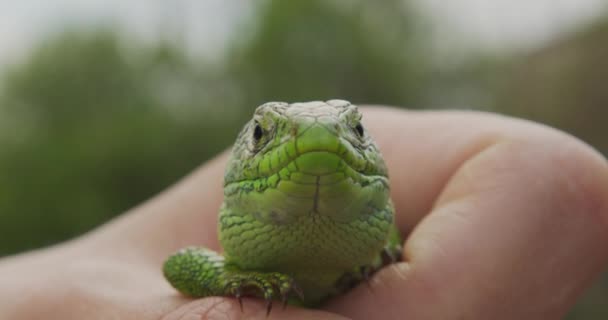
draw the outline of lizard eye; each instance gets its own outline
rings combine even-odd
[[[358,122],[355,127],[355,130],[359,137],[363,137],[364,135],[364,129],[361,123],[359,122]]]
[[[256,123],[254,129],[253,134],[253,138],[257,141],[258,141],[262,138],[263,134],[263,130],[259,124],[260,123]]]

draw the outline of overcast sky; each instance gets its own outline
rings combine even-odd
[[[563,32],[574,30],[578,27],[603,14],[608,14],[608,1],[604,0],[453,0],[449,1],[441,0],[415,0],[433,18],[434,24],[443,37],[447,38],[450,33],[456,34],[455,40],[461,45],[472,46],[480,45],[484,47],[496,50],[515,48],[535,47]]]
[[[18,60],[40,38],[68,24],[117,23],[130,33],[150,39],[156,38],[161,33],[180,24],[185,43],[195,50],[210,54],[219,53],[236,26],[250,15],[251,8],[246,1],[202,0],[26,0],[18,1],[0,0],[0,66]],[[607,10],[608,1],[603,0],[414,0],[422,11],[431,18],[433,27],[447,46],[465,47],[480,47],[491,50],[505,50],[535,46],[561,32],[570,30]]]

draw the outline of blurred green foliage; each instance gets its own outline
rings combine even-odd
[[[245,101],[265,101],[272,100],[295,101],[325,100],[338,97],[346,97],[359,103],[369,102],[399,105],[413,105],[420,101],[421,89],[424,85],[424,70],[427,64],[423,54],[423,46],[416,36],[419,26],[402,1],[385,1],[381,7],[372,2],[354,1],[348,3],[336,1],[313,0],[309,1],[270,1],[260,7],[254,35],[243,33],[245,38],[236,43],[229,57],[228,74],[240,84]]]
[[[55,243],[82,233],[154,195],[230,144],[240,127],[258,104],[271,100],[302,101],[317,99],[346,98],[357,103],[377,103],[413,107],[431,101],[449,104],[442,96],[482,96],[491,109],[548,123],[573,133],[608,154],[607,104],[608,47],[604,40],[608,33],[608,19],[536,52],[503,60],[490,59],[462,66],[433,79],[434,65],[428,58],[423,25],[402,0],[384,1],[382,6],[362,1],[273,1],[260,2],[254,20],[244,24],[220,63],[209,63],[202,59],[188,57],[183,48],[168,39],[156,45],[147,45],[119,36],[119,31],[110,28],[62,32],[40,43],[24,61],[0,76],[0,236],[0,256]],[[591,289],[587,296],[572,312],[568,319],[603,319],[608,317],[608,278]]]
[[[258,8],[257,19],[244,27],[241,35],[228,50],[224,64],[219,66],[187,57],[183,48],[167,40],[155,46],[147,46],[118,36],[118,30],[108,29],[63,32],[41,43],[25,61],[5,74],[0,99],[0,147],[0,233],[5,241],[0,242],[0,256],[50,244],[82,233],[152,196],[231,143],[240,127],[258,104],[271,100],[299,101],[345,97],[355,101],[407,105],[416,104],[424,63],[413,32],[415,26],[407,8],[398,0],[386,1],[386,6],[373,6],[363,1],[354,1],[346,5],[333,1],[316,1],[302,2],[267,1]]]
[[[178,90],[179,84],[193,81],[197,76],[176,48],[164,46],[126,50],[121,47],[115,31],[102,30],[82,33],[64,33],[42,44],[26,62],[8,73],[2,93],[2,114],[6,121],[2,128],[2,153],[0,157],[0,230],[4,240],[0,245],[0,255],[57,242],[83,232],[146,199],[186,173],[200,162],[221,150],[231,139],[232,126],[226,128],[213,121],[212,109],[198,106],[194,96],[183,96],[174,104],[168,103]]]

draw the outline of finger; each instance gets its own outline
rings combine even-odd
[[[389,169],[392,197],[396,206],[397,220],[402,231],[406,233],[430,212],[435,202],[449,180],[463,163],[481,151],[504,139],[527,140],[542,139],[547,130],[539,130],[539,126],[527,122],[481,112],[443,111],[408,111],[391,108],[364,108],[364,122],[379,146]]]
[[[198,245],[205,246],[214,250],[220,250],[217,232],[217,217],[223,196],[223,173],[227,154],[225,152],[206,163],[194,172],[157,196],[126,213],[90,234],[81,244],[86,247],[99,244],[96,255],[105,255],[148,264],[160,265],[169,254],[185,246]]]
[[[418,133],[419,143],[426,146],[412,150],[419,153],[404,160],[412,171],[423,172],[432,168],[449,172],[437,174],[429,173],[429,178],[438,181],[426,182],[420,175],[407,173],[407,168],[394,166],[403,152],[393,151],[415,146],[409,137],[412,128],[421,130],[424,126],[387,111],[385,120],[378,114],[390,131],[397,132],[396,127],[391,127],[391,121],[402,124],[400,138],[381,143],[385,148],[398,210],[405,208],[422,210],[426,205],[433,210],[416,228],[405,245],[407,264],[399,264],[382,270],[372,280],[372,291],[359,288],[332,303],[329,310],[356,318],[380,317],[387,319],[438,319],[455,318],[478,319],[557,319],[565,313],[583,289],[606,265],[608,253],[602,243],[608,242],[608,167],[602,158],[579,142],[550,130],[506,119],[443,114],[419,114],[414,116],[423,122],[436,123],[439,130]],[[459,151],[451,147],[434,149],[427,146],[441,147],[441,137],[448,139],[443,130],[451,131],[449,139],[464,149]],[[398,218],[415,223],[425,213],[413,211],[414,217],[401,211]],[[487,120],[494,125],[490,131],[487,125],[478,120]],[[478,137],[470,133],[479,127]],[[432,164],[436,162],[454,162],[441,165]],[[441,176],[448,176],[441,186]],[[455,168],[451,173],[445,167]],[[415,186],[405,186],[409,182]]]
[[[342,320],[347,318],[339,315],[324,311],[298,308],[298,307],[289,306],[284,310],[281,308],[273,308],[267,317],[265,304],[261,301],[250,299],[244,299],[244,309],[241,311],[239,304],[235,299],[214,297],[196,300],[182,306],[163,317],[162,320],[209,319],[258,319],[262,320],[283,319],[290,319],[294,320],[303,319]]]

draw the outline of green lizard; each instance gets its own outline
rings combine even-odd
[[[331,100],[326,102],[293,103],[273,102],[260,105],[238,136],[225,172],[224,200],[219,213],[219,237],[224,250],[223,256],[206,248],[196,247],[185,248],[168,258],[163,267],[165,278],[180,292],[193,297],[216,296],[233,296],[238,298],[242,308],[241,296],[264,297],[269,313],[274,299],[310,307],[318,306],[328,298],[345,291],[390,260],[400,256],[401,240],[394,223],[394,210],[389,195],[389,185],[386,166],[376,145],[361,124],[361,115],[357,107],[344,100]],[[294,292],[300,300],[295,299]]]

